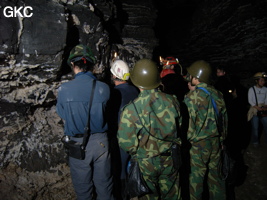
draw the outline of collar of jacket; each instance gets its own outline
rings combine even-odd
[[[205,83],[202,82],[197,85],[195,86],[198,87],[202,87],[207,88],[208,85]]]
[[[82,75],[86,75],[92,77],[90,78],[96,79],[96,77],[94,76],[92,72],[88,71],[84,72],[80,72],[75,75],[75,79],[76,78]]]
[[[158,89],[152,89],[150,90],[144,90],[140,92],[141,97],[142,96],[146,96],[152,94],[150,93],[154,93],[158,92]]]

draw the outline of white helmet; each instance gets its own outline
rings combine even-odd
[[[130,75],[129,71],[129,67],[128,67],[127,63],[122,60],[115,60],[111,65],[111,70],[110,68],[111,73],[119,79],[124,80],[128,80]]]

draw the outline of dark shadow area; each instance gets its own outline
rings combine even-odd
[[[244,153],[248,147],[250,140],[250,124],[247,120],[248,105],[247,96],[247,89],[240,84],[240,79],[234,75],[227,81],[226,79],[218,84],[217,83],[218,90],[222,91],[224,95],[227,109],[228,117],[228,134],[225,142],[230,158],[230,172],[226,180],[226,188],[227,200],[236,200],[235,189],[236,187],[241,185],[245,182],[247,174],[248,167],[244,161]],[[229,89],[233,90],[233,94],[228,92]]]
[[[71,11],[66,7],[65,8],[65,15],[69,16],[68,17],[67,24],[67,29],[66,44],[62,57],[62,61],[59,72],[57,76],[57,80],[58,79],[62,78],[60,77],[67,74],[71,72],[72,71],[70,67],[67,63],[67,62],[71,49],[76,46],[79,42],[80,37],[79,36],[79,31],[77,27],[75,26]]]
[[[176,52],[184,48],[186,44],[190,38],[190,30],[192,25],[191,21],[192,15],[197,7],[197,3],[193,0],[187,1],[180,1],[170,0],[166,1],[154,0],[154,4],[157,10],[157,17],[154,29],[156,36],[159,40],[159,47],[155,48],[153,58],[156,61],[160,55],[164,57],[170,56],[179,57]]]
[[[182,127],[180,127],[180,131],[181,130],[179,135],[182,141],[181,151],[182,161],[182,165],[180,169],[180,175],[179,180],[180,178],[181,193],[182,199],[190,199],[189,192],[189,185],[190,163],[190,156],[189,151],[192,145],[188,142],[186,133],[188,129],[189,115],[187,108],[184,102],[183,101],[185,95],[189,90],[187,84],[187,83],[184,79],[179,73],[174,73],[176,74],[169,74],[165,76],[161,79],[162,83],[162,85],[161,90],[165,93],[173,95],[175,95],[178,100],[180,104],[180,113],[182,117]]]
[[[110,39],[110,43],[113,44],[123,44],[122,37],[122,31],[124,27],[128,20],[128,16],[127,12],[123,10],[121,1],[119,0],[115,0],[114,3],[116,7],[116,14],[114,18],[110,19],[110,21],[106,22],[104,25],[109,33]]]
[[[127,12],[122,9],[122,4],[120,0],[114,0],[114,5],[116,6],[116,10],[113,10],[113,14],[111,18],[110,17],[108,21],[103,18],[105,17],[102,11],[100,10],[95,6],[94,7],[94,12],[96,16],[98,16],[102,24],[104,29],[108,32],[109,38],[108,45],[109,43],[109,49],[101,49],[102,47],[100,46],[99,54],[99,58],[100,62],[104,60],[108,60],[112,59],[110,58],[113,48],[116,48],[114,44],[123,44],[122,35],[122,31],[124,27],[124,26],[127,22],[128,18],[128,16]],[[101,74],[95,74],[95,75],[99,80],[104,82],[110,85],[110,68],[108,67],[107,66]],[[102,55],[102,52],[109,52],[109,54]],[[94,5],[93,0],[88,2],[92,4],[90,5]]]
[[[189,184],[190,164],[190,155],[189,151],[191,147],[190,141],[189,143],[187,139],[187,134],[186,134],[188,129],[189,115],[186,105],[183,103],[181,103],[181,114],[183,118],[182,123],[182,128],[181,126],[182,132],[181,136],[182,144],[181,148],[182,152],[182,165],[180,171],[180,177],[181,193],[182,199],[186,200],[188,199],[189,200],[190,198],[189,188]]]
[[[104,15],[95,5],[94,7],[94,11],[95,15],[99,17],[103,25],[103,27],[109,34],[109,44],[121,44],[123,43],[121,35],[123,27],[127,22],[128,18],[128,14],[122,9],[122,4],[120,0],[115,0],[114,3],[116,7],[116,16],[114,12],[114,16],[116,17],[112,17],[108,20],[106,20],[104,19]],[[90,1],[91,5],[94,5],[94,3]]]
[[[107,104],[107,109],[106,107],[107,115],[107,120],[109,129],[108,130],[108,134],[110,145],[111,165],[111,169],[113,177],[113,193],[116,200],[123,200],[128,199],[125,190],[127,186],[126,182],[127,176],[126,177],[127,171],[126,173],[127,164],[130,158],[127,152],[126,152],[119,147],[117,136],[119,122],[121,113],[123,107],[136,98],[138,93],[131,93],[133,92],[126,84],[124,90],[121,86],[124,84],[114,86],[114,82],[110,87],[111,89],[110,98]],[[140,92],[136,88],[136,92]],[[129,81],[128,83],[130,86],[131,84]],[[127,91],[130,90],[130,92]]]

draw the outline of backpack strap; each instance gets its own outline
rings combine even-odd
[[[196,89],[200,89],[202,90],[209,95],[214,109],[217,117],[215,117],[217,125],[217,127],[220,133],[222,133],[222,130],[223,132],[222,117],[218,110],[216,103],[214,99],[210,93],[206,88],[200,87],[196,87]],[[225,141],[225,136],[222,134],[223,141],[224,139]]]
[[[201,87],[197,87],[197,89],[201,89],[202,90],[210,96],[213,106],[214,109],[218,117],[219,113],[219,112],[215,101],[212,97],[209,91],[205,88]]]
[[[83,142],[82,143],[82,148],[85,149],[90,136],[90,113],[92,105],[94,94],[95,89],[96,85],[96,81],[94,78],[93,81],[91,93],[89,104],[88,114],[88,118],[86,126],[84,130]]]

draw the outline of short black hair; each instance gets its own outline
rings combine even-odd
[[[81,60],[79,60],[75,62],[74,61],[74,66],[78,66],[82,71],[92,71],[94,66],[95,65],[87,60],[86,59],[86,63],[82,58]]]
[[[217,66],[216,69],[221,70],[225,72],[226,72],[226,68],[223,66]]]

